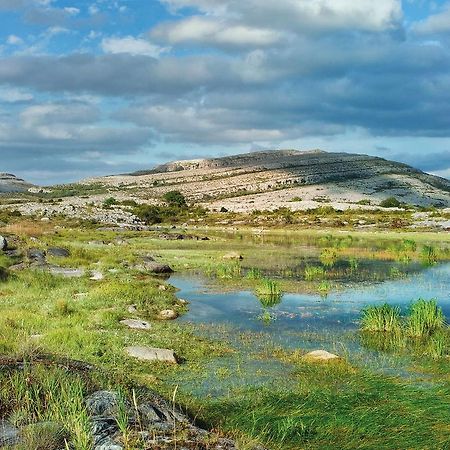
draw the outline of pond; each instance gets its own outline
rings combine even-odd
[[[347,357],[354,364],[392,375],[424,378],[423,374],[417,374],[410,370],[408,358],[371,350],[362,346],[356,332],[361,311],[367,305],[387,302],[406,310],[410,302],[419,298],[436,299],[447,317],[450,317],[450,262],[412,271],[398,279],[375,282],[360,282],[344,281],[338,290],[332,291],[326,295],[285,293],[279,304],[269,308],[263,307],[253,292],[242,290],[224,292],[208,278],[189,274],[179,274],[172,276],[170,282],[179,289],[178,296],[189,301],[189,312],[178,320],[195,324],[197,332],[206,336],[227,341],[237,352],[233,355],[213,361],[205,370],[202,377],[188,381],[190,391],[212,395],[222,394],[230,387],[264,384],[276,379],[289,383],[289,365],[272,356],[276,349],[291,350],[305,350],[324,349]],[[217,383],[217,375],[223,374],[221,383]]]

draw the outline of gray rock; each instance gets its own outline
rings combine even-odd
[[[178,317],[178,313],[175,311],[171,309],[166,309],[168,310],[162,310],[158,315],[158,319],[163,320],[173,320],[177,318]]]
[[[70,253],[68,249],[57,247],[51,247],[47,249],[47,254],[54,257],[66,257],[70,256]]]
[[[0,250],[4,251],[7,250],[8,246],[8,242],[7,242],[6,238],[0,235]]]
[[[172,363],[177,364],[177,358],[173,350],[167,349],[155,348],[143,346],[131,346],[126,348],[127,354],[142,361],[159,361]]]
[[[27,250],[27,255],[28,259],[32,262],[41,262],[45,263],[46,255],[46,251],[35,248],[31,248]]]
[[[57,266],[53,266],[49,268],[50,273],[54,274],[55,275],[60,275],[67,278],[79,278],[84,276],[86,272],[82,269],[68,268],[59,267]]]
[[[223,259],[236,260],[242,260],[243,258],[243,256],[237,252],[233,252],[235,251],[227,253],[223,257]]]
[[[99,281],[103,280],[104,279],[104,275],[100,271],[96,270],[92,270],[91,273],[90,280]]]
[[[14,445],[20,442],[20,434],[19,430],[10,424],[0,419],[0,447]]]
[[[145,260],[143,266],[142,266],[144,270],[157,274],[168,274],[173,273],[173,269],[168,265],[166,264],[162,264],[155,261],[153,261]]]
[[[121,324],[126,326],[132,329],[149,330],[151,327],[150,323],[147,322],[139,319],[125,319],[120,321]]]
[[[340,358],[336,355],[328,352],[324,350],[316,350],[306,354],[303,358],[307,360],[314,361],[327,361]]]
[[[97,391],[92,394],[86,398],[86,406],[89,413],[94,416],[110,416],[114,415],[117,410],[118,400],[119,402],[119,396],[117,392],[111,391]]]

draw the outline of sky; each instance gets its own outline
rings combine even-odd
[[[170,160],[214,157],[259,150],[289,148],[363,153],[401,161],[450,179],[450,0],[43,0],[0,0],[0,169],[42,185],[74,181],[91,176],[120,173],[149,168]]]

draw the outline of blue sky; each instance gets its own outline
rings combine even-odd
[[[147,168],[168,160],[218,156],[262,149],[293,148],[366,153],[409,163],[426,171],[450,178],[450,1],[409,0],[207,0],[0,0],[0,154],[2,161],[1,169],[41,184],[71,181],[94,175],[118,173]]]

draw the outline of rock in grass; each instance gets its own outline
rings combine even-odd
[[[227,253],[223,257],[223,259],[234,260],[242,260],[243,258],[243,256],[237,252],[233,252],[235,251]]]
[[[336,355],[328,352],[324,350],[316,350],[306,354],[303,358],[307,360],[314,361],[327,361],[337,359],[340,357]]]
[[[0,447],[11,446],[20,443],[20,434],[19,430],[7,422],[0,420]]]
[[[93,416],[113,416],[116,414],[119,400],[119,396],[117,392],[104,390],[102,391],[97,391],[92,394],[86,398],[86,406],[89,413]]]
[[[168,310],[163,310],[159,312],[158,317],[158,319],[163,320],[173,320],[177,318],[178,317],[178,313],[175,311],[171,309],[166,309]]]
[[[8,243],[5,237],[1,236],[0,237],[0,249],[3,251],[7,250],[8,246]]]
[[[51,247],[47,249],[47,254],[54,257],[66,257],[70,256],[70,252],[67,249],[59,247]]]
[[[173,269],[168,265],[167,264],[163,264],[153,261],[146,261],[144,265],[144,269],[152,273],[159,274],[168,274],[173,273]]]
[[[147,322],[142,320],[136,319],[125,319],[120,321],[121,324],[133,329],[147,330],[151,328],[151,325]]]
[[[99,281],[103,280],[104,276],[101,271],[96,270],[92,270],[90,280]]]
[[[131,346],[126,348],[127,354],[142,361],[159,361],[172,363],[177,364],[177,359],[175,354],[173,350],[167,349],[156,348],[141,346]]]

